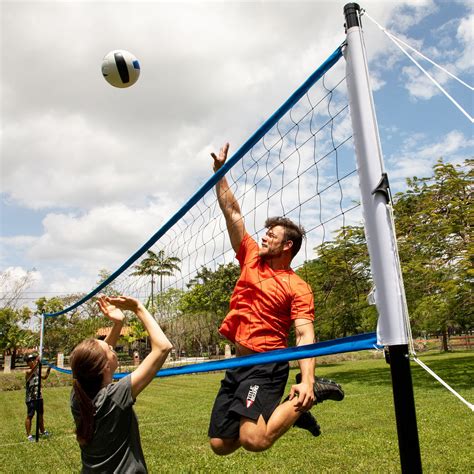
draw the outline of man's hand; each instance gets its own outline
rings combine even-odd
[[[297,411],[307,411],[312,408],[315,401],[314,389],[312,384],[302,382],[298,384],[292,385],[290,392],[289,399],[292,400],[296,396],[298,400],[295,406],[297,409]]]
[[[213,166],[213,171],[215,172],[222,167],[226,160],[229,147],[229,143],[227,143],[220,149],[219,153],[219,157],[218,155],[217,157],[215,153],[211,153],[211,155],[214,161]]]

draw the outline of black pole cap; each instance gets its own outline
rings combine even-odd
[[[360,27],[359,17],[360,11],[360,6],[356,3],[349,3],[344,6],[344,13],[346,22],[345,27],[346,25],[346,30],[350,28],[355,26]]]

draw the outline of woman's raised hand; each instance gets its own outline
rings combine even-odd
[[[117,302],[111,300],[111,298],[104,295],[100,295],[98,299],[98,305],[102,313],[109,319],[114,322],[123,322],[125,317],[123,313]],[[128,309],[127,307],[123,309]]]

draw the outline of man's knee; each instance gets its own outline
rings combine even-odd
[[[215,454],[220,455],[226,455],[230,454],[240,447],[239,440],[235,439],[231,439],[211,438],[210,443],[211,448]]]
[[[262,415],[260,415],[258,420],[254,420],[246,418],[242,418],[241,423],[239,437],[242,447],[248,451],[257,452],[263,451],[271,447],[275,440],[268,435],[267,424]]]
[[[272,446],[273,440],[268,436],[267,431],[266,422],[264,421],[262,416],[260,416],[257,422],[250,420],[246,420],[241,424],[240,433],[240,441],[243,448],[249,451],[256,452],[264,451]]]
[[[273,442],[268,436],[260,434],[254,433],[247,433],[245,434],[241,434],[240,440],[242,447],[248,451],[255,452],[259,452],[264,451],[268,449],[272,446]]]

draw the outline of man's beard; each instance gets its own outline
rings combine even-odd
[[[278,251],[272,250],[274,251],[269,250],[268,247],[263,248],[261,246],[259,249],[259,257],[263,259],[264,260],[270,260],[274,258],[277,258],[281,256],[283,252],[282,251]]]

